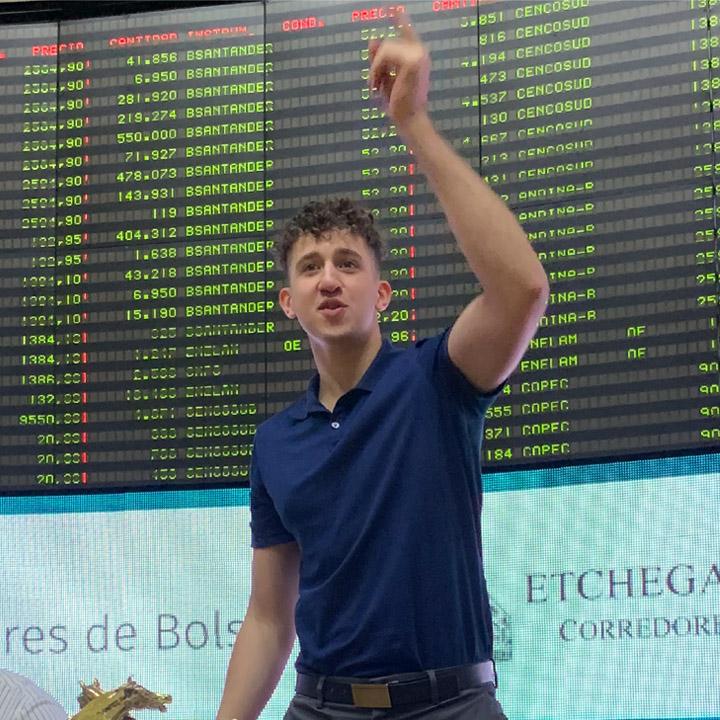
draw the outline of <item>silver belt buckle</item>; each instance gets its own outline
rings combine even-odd
[[[353,683],[351,686],[353,700],[353,704],[358,707],[371,708],[391,708],[392,705],[389,693],[389,686],[386,684],[375,683],[371,684],[357,684]]]

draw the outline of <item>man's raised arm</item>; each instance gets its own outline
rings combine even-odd
[[[371,42],[369,47],[372,61],[369,78],[369,87],[378,89],[387,113],[410,148],[440,203],[460,249],[484,290],[461,313],[451,330],[448,347],[450,358],[479,390],[490,391],[508,377],[524,353],[546,308],[549,292],[547,277],[521,226],[506,205],[479,175],[454,150],[435,129],[427,112],[427,94],[429,83],[430,59],[427,51],[412,27],[406,14],[398,16],[399,39]]]

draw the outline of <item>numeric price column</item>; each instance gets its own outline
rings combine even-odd
[[[0,255],[2,259],[0,308],[3,339],[2,361],[3,409],[0,420],[3,438],[0,483],[10,487],[36,490],[55,483],[54,461],[55,391],[56,354],[53,330],[54,296],[56,105],[57,67],[51,51],[56,48],[57,28],[51,25],[17,26],[0,33],[0,74],[3,80],[3,132],[2,151],[3,181]]]
[[[89,230],[91,220],[89,213],[89,103],[91,60],[84,58],[84,42],[78,38],[65,38],[61,35],[58,47],[58,68],[57,185],[55,197],[57,206],[56,229],[57,245],[55,283],[56,304],[55,313],[55,341],[57,357],[56,390],[56,409],[57,417],[55,457],[57,482],[63,485],[85,486],[88,482],[89,444],[88,382],[92,358],[88,347],[92,339],[87,326],[93,319],[90,315]]]
[[[399,36],[395,8],[386,10],[377,7],[364,10],[348,8],[346,12],[359,38],[359,64],[358,92],[361,102],[358,107],[360,123],[360,166],[357,179],[360,199],[367,205],[390,238],[386,263],[392,290],[392,303],[380,318],[383,328],[393,343],[410,343],[418,339],[415,328],[416,314],[416,229],[417,209],[415,199],[416,181],[415,172],[416,164],[411,152],[398,132],[397,128],[383,108],[378,91],[372,91],[367,85],[371,61],[367,44],[372,40],[393,40]]]

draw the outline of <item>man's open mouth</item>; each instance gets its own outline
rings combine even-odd
[[[334,310],[346,307],[345,304],[337,300],[327,300],[319,305],[319,310]]]

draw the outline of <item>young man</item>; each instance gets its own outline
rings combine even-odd
[[[398,40],[371,43],[370,86],[379,90],[387,112],[406,141],[442,205],[450,227],[484,291],[465,308],[450,329],[407,350],[396,349],[381,337],[377,316],[390,302],[391,288],[379,275],[379,240],[370,215],[345,200],[309,204],[288,226],[280,250],[289,283],[279,294],[284,314],[297,320],[308,336],[317,369],[306,395],[257,429],[251,477],[252,589],[248,610],[234,647],[217,720],[255,720],[269,698],[285,666],[297,631],[300,642],[297,689],[285,720],[422,717],[497,720],[505,717],[495,697],[491,618],[482,562],[480,515],[480,447],[484,413],[527,348],[547,304],[548,291],[546,275],[517,221],[501,200],[436,132],[426,112],[430,57],[404,15]]]

